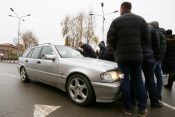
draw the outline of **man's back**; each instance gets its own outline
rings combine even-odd
[[[114,51],[114,55],[117,62],[137,62],[142,61],[143,56],[142,53],[142,44],[146,41],[148,40],[148,32],[147,25],[144,19],[139,16],[136,15],[131,13],[127,13],[115,19],[111,25],[110,29],[108,32],[108,42],[112,47]]]
[[[168,66],[172,65],[173,67],[175,64],[175,36],[171,36],[167,37],[167,42],[166,40],[167,46],[167,51],[165,57],[165,61],[164,59],[165,64],[169,65]]]
[[[92,47],[88,44],[84,44],[83,47],[83,51],[85,56],[87,57],[96,58],[96,54]]]
[[[164,58],[166,51],[167,47],[166,46],[166,38],[164,32],[163,33],[164,30],[160,28],[159,29],[158,27],[157,32],[159,36],[160,44],[160,61],[162,62]]]
[[[118,64],[118,68],[124,75],[124,77],[121,84],[121,88],[123,104],[123,112],[126,114],[131,115],[133,114],[132,109],[131,86],[135,86],[136,89],[140,89],[135,93],[138,95],[138,105],[139,111],[138,109],[139,116],[146,116],[147,112],[146,105],[147,100],[147,96],[145,88],[143,82],[141,73],[141,69],[143,57],[143,52],[142,48],[144,43],[149,40],[147,24],[144,19],[139,16],[136,15],[131,13],[131,10],[132,6],[130,2],[123,2],[120,8],[120,12],[121,16],[115,19],[112,23],[108,32],[107,39],[107,43],[113,50],[115,59]]]

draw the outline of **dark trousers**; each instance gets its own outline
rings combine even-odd
[[[160,99],[161,97],[161,96],[163,84],[162,72],[161,63],[160,62],[156,62],[154,66],[155,74],[157,82],[156,86],[157,90],[157,94]]]
[[[157,92],[156,84],[154,78],[154,62],[143,62],[142,67],[143,72],[145,77],[145,86],[148,92],[151,104],[151,105],[155,105],[159,103],[158,99]]]
[[[168,82],[167,86],[171,88],[172,88],[173,84],[173,81],[175,81],[175,74],[174,73],[170,73],[169,75]]]
[[[138,63],[135,62],[131,63],[119,63],[118,66],[119,70],[124,74],[124,78],[121,84],[121,88],[123,103],[124,107],[128,109],[131,109],[132,107],[131,91],[131,83],[135,83],[133,84],[132,85],[132,86],[136,87],[135,90],[136,88],[136,92],[138,99],[138,101],[139,105],[138,103],[139,110],[144,110],[146,108],[147,96],[145,87],[143,81],[141,73],[141,67],[142,67],[141,63]],[[132,79],[131,77],[132,74]]]

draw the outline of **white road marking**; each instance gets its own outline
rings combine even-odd
[[[44,105],[40,105],[36,104],[35,106],[34,104],[34,110],[33,117],[46,117],[51,113],[61,107],[62,106],[58,106]],[[3,75],[12,77],[19,78],[19,76],[12,75],[3,73],[0,73],[0,75]]]
[[[162,101],[160,101],[163,105],[173,110],[175,110],[175,107],[168,104]]]
[[[12,75],[8,74],[0,73],[2,75],[4,75],[12,77],[19,78],[19,76]]]
[[[38,104],[34,105],[34,112],[33,117],[46,117],[47,116],[54,111],[61,107],[62,106],[57,106],[45,105],[41,105]]]

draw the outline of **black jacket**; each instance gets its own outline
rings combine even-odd
[[[167,42],[167,49],[164,60],[162,64],[162,68],[164,73],[166,73],[175,72],[175,36],[171,36],[167,37],[166,44]]]
[[[83,55],[85,55],[87,57],[96,58],[97,56],[95,52],[92,47],[88,44],[83,44]]]
[[[166,51],[167,47],[166,44],[166,40],[165,33],[164,29],[160,28],[159,28],[155,30],[157,31],[156,32],[158,33],[160,44],[160,48],[159,61],[161,61],[162,62],[164,58]]]
[[[101,41],[98,46],[99,46],[100,49],[99,56],[98,58],[103,60],[114,61],[114,56],[113,58],[112,50],[111,50],[105,46],[105,45],[104,41]]]
[[[145,43],[147,42],[149,38],[148,35],[148,29],[146,21],[141,17],[132,13],[127,13],[115,19],[112,23],[108,32],[107,37],[107,42],[112,48],[114,53],[114,57],[116,61],[116,62],[120,63],[133,62],[142,62],[143,58],[143,50],[142,48],[144,44]]]
[[[149,35],[149,41],[143,45],[143,62],[146,63],[154,63],[155,61],[156,59],[156,61],[160,59],[160,54],[159,56],[160,52],[160,43],[158,35],[155,28],[151,25],[148,25]]]
[[[166,50],[166,40],[165,33],[165,29],[159,27],[159,23],[156,21],[154,21],[149,24],[152,25],[155,29],[157,33],[159,38],[158,37],[159,41],[160,51],[159,56],[157,56],[156,61],[158,61],[162,62],[164,58]]]

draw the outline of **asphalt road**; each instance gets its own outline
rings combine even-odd
[[[40,82],[33,81],[29,83],[22,83],[20,80],[19,75],[16,64],[10,64],[0,63],[0,117],[45,117],[36,113],[44,113],[44,111],[49,111],[49,108],[50,109],[52,113],[48,114],[48,116],[46,117],[127,117],[126,115],[122,113],[121,109],[121,105],[120,101],[117,101],[113,103],[94,103],[91,105],[87,107],[81,107],[74,104],[69,100],[66,94],[58,89],[54,88],[50,86],[39,83]],[[172,91],[169,91],[165,89],[163,89],[163,100],[162,100],[164,105],[162,108],[156,109],[151,109],[149,106],[149,100],[148,103],[149,117],[175,117],[175,83]],[[132,116],[129,117],[137,117],[137,107],[135,107],[135,114]],[[165,84],[167,80],[166,78],[164,84]]]

